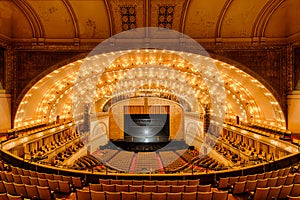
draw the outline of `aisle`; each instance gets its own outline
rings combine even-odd
[[[164,174],[164,170],[160,155],[157,153],[156,155],[158,163],[159,169],[161,174]]]
[[[129,173],[134,173],[134,171],[136,166],[136,162],[137,156],[135,152],[133,159],[132,158],[132,162],[130,168]]]

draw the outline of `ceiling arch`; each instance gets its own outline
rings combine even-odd
[[[122,6],[136,6],[136,27],[152,26],[157,27],[159,23],[159,10],[160,6],[175,6],[175,11],[173,17],[170,21],[174,30],[178,30],[191,37],[196,39],[204,39],[209,42],[225,42],[231,40],[255,42],[260,41],[261,37],[265,41],[285,41],[287,38],[300,32],[300,26],[297,22],[299,17],[298,10],[300,6],[300,2],[296,0],[255,0],[248,2],[241,0],[231,0],[207,1],[190,0],[180,1],[153,0],[137,1],[122,1]],[[19,0],[7,1],[0,1],[2,17],[0,21],[1,28],[0,32],[3,38],[8,38],[12,41],[37,43],[36,39],[42,44],[48,43],[67,42],[74,42],[78,45],[105,39],[116,33],[123,31],[120,10],[120,5],[119,1],[97,0],[88,1],[80,0],[57,0],[49,1]],[[30,29],[30,36],[28,32]]]
[[[44,26],[43,25],[39,17],[36,12],[26,1],[27,0],[14,0],[15,5],[19,7],[23,12],[26,16],[31,25],[33,36],[33,38],[44,38],[45,34]]]
[[[181,73],[180,78],[184,73],[186,78],[182,79],[189,85],[190,89],[183,89],[182,92],[187,92],[197,99],[199,104],[204,105],[205,95],[214,95],[213,90],[206,94],[205,89],[207,83],[193,78],[193,74],[197,75],[196,79],[201,77],[196,67],[167,51],[161,51],[151,50],[131,51],[127,56],[119,57],[116,62],[106,67],[102,77],[94,79],[94,74],[88,79],[84,78],[85,74],[81,74],[83,83],[78,91],[75,98],[88,98],[86,91],[92,87],[91,84],[98,83],[98,90],[93,97],[97,96],[98,99],[106,97],[112,98],[112,92],[116,91],[116,85],[113,84],[115,79],[119,80],[123,77],[126,70],[135,69],[136,76],[141,76],[141,80],[146,80],[144,83],[136,82],[137,85],[144,86],[151,90],[148,83],[155,79],[149,79],[151,68],[157,66],[161,60],[155,58],[166,57],[171,59],[163,59],[163,64],[158,66],[171,70],[168,73],[169,78],[176,80],[176,74],[172,70],[177,72]],[[240,116],[242,120],[252,123],[266,124],[270,126],[279,127],[285,130],[285,118],[278,102],[270,91],[259,81],[235,66],[215,59],[203,57],[203,61],[208,60],[214,63],[219,71],[223,80],[226,93],[226,107],[230,108],[225,115],[228,120],[235,118],[236,114]],[[26,125],[29,121],[33,123],[54,121],[59,114],[63,118],[67,118],[72,117],[71,109],[80,104],[74,104],[74,97],[73,97],[75,80],[78,76],[78,72],[85,59],[81,59],[67,64],[62,67],[51,72],[39,81],[26,93],[19,106],[15,119],[15,127]],[[99,61],[97,55],[89,58],[90,63],[89,67],[92,73],[98,73],[96,65]],[[124,79],[128,82],[121,85],[120,91],[132,88],[135,79]],[[110,91],[99,93],[108,87]],[[140,68],[147,63],[148,68]],[[217,103],[213,98],[210,103]],[[165,77],[166,73],[162,73],[160,76]],[[130,76],[134,76],[134,73],[129,73]],[[164,84],[164,79],[159,84]],[[110,80],[109,84],[104,82]],[[74,117],[80,117],[80,114]],[[166,86],[172,82],[171,80]]]
[[[80,35],[78,23],[78,20],[73,8],[72,7],[72,6],[68,0],[62,0],[68,11],[73,23],[74,29],[74,38],[79,38]]]

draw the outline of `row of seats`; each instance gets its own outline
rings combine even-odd
[[[89,186],[90,190],[99,191],[120,192],[155,192],[159,193],[166,192],[170,193],[185,192],[207,192],[211,191],[211,185],[189,185],[173,186],[167,185],[169,186],[163,185],[122,185],[114,184],[110,185],[104,184],[94,184],[90,183]]]
[[[144,192],[105,192],[80,190],[76,190],[76,192],[77,200],[133,200],[131,199],[154,200],[227,200],[229,195],[228,196],[228,191],[221,191],[199,192],[188,192],[170,193],[164,192],[166,193]]]
[[[269,186],[265,184],[260,186],[257,185],[261,183],[258,182],[258,180],[256,186],[255,183],[257,181],[244,181],[242,182],[236,182],[233,187],[232,190],[232,194],[236,195],[240,194],[249,193],[254,193],[256,192],[258,188],[269,188],[271,193],[268,199],[272,199],[273,198],[277,199],[278,198],[283,199],[281,198],[286,198],[287,195],[295,196],[299,196],[300,194],[300,184],[280,185],[278,185],[274,184]],[[280,197],[277,196],[280,195]]]
[[[3,200],[23,200],[23,197],[21,196],[14,196],[9,194],[3,193],[1,194],[0,195],[0,199]]]
[[[293,184],[291,185],[286,185],[274,187],[260,188],[256,188],[255,192],[252,192],[253,199],[256,200],[267,199],[265,200],[281,199],[285,199],[289,198],[290,199],[294,199],[291,197],[298,197],[296,198],[300,199],[300,184]]]
[[[216,170],[217,171],[222,169],[222,170],[227,168],[223,165],[224,164],[218,162],[217,160],[213,158],[208,155],[204,156],[198,160],[194,162],[194,165],[197,166],[212,170]]]
[[[255,180],[265,179],[279,177],[283,177],[289,175],[289,173],[291,169],[291,167],[287,167],[289,168],[285,168],[268,172],[263,173],[259,174],[253,174],[245,176],[241,176],[231,177],[220,178],[218,182],[218,188],[221,189],[230,187],[236,182],[248,181]],[[291,177],[296,176],[296,174],[294,175]],[[298,179],[298,175],[297,174],[297,179]]]
[[[112,157],[118,153],[118,150],[114,149],[110,149],[109,148],[100,150],[94,152],[94,154],[96,157],[101,159],[101,162],[105,163],[109,161]]]
[[[165,171],[169,172],[173,172],[178,171],[178,169],[182,168],[186,163],[178,154],[173,151],[159,151],[159,154]]]
[[[27,184],[11,183],[3,181],[0,181],[0,193],[7,193],[13,195],[21,195],[25,196],[26,187],[27,188],[34,188],[31,186],[42,187],[47,187],[54,195],[54,193],[59,194],[57,193],[65,194],[69,194],[73,191],[68,181],[55,181],[51,182],[46,181],[42,181],[35,184],[31,184],[29,185]]]
[[[134,156],[134,152],[122,151],[121,151],[115,155],[112,159],[110,159],[108,163],[112,166],[120,171],[122,171],[129,172],[132,161]]]
[[[82,156],[76,160],[73,164],[72,168],[75,169],[88,169],[92,167],[99,166],[103,166],[103,164],[96,158],[92,155],[85,155],[83,156]]]
[[[51,192],[50,188],[48,187],[39,186],[33,185],[20,184],[14,183],[8,183],[0,181],[0,194],[3,194],[1,195],[0,196],[1,200],[5,199],[5,195],[4,194],[9,197],[12,196],[11,199],[21,197],[21,199],[25,198],[30,199],[52,200],[54,197],[54,192]]]
[[[135,168],[135,172],[148,172],[155,171],[159,169],[158,161],[157,157],[156,152],[139,152],[137,155]]]
[[[123,180],[105,179],[99,179],[99,183],[101,184],[105,184],[109,185],[109,184],[128,185],[141,185],[139,186],[146,185],[163,185],[161,186],[170,185],[174,186],[189,185],[200,185],[200,179],[188,180]]]
[[[74,143],[69,147],[65,149],[66,150],[60,152],[55,156],[51,159],[51,164],[57,166],[61,165],[69,158],[75,153],[81,149],[84,145],[82,141],[81,140],[79,141]]]
[[[33,176],[28,176],[16,174],[14,174],[7,172],[0,171],[1,176],[0,176],[2,181],[13,183],[23,184],[32,185],[38,185],[43,186],[45,185],[40,185],[41,182],[47,182],[50,186],[50,183],[54,185],[56,185],[61,181],[65,181],[70,183],[72,187],[77,188],[83,188],[84,186],[84,182],[80,177],[68,176],[57,175],[53,174],[39,173],[38,172]]]
[[[264,179],[253,180],[238,182],[233,183],[235,184],[241,183],[245,182],[246,188],[250,189],[248,188],[258,188],[269,187],[285,185],[295,184],[299,184],[300,182],[300,173],[297,177],[296,175],[291,175],[280,177],[279,177]]]
[[[188,163],[192,163],[194,160],[199,158],[198,155],[199,157],[199,152],[198,150],[194,150],[186,149],[188,150],[182,149],[184,150],[177,150],[176,152]]]

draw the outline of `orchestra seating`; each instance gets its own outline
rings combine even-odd
[[[137,155],[135,170],[135,172],[149,172],[154,171],[159,169],[159,166],[157,160],[157,156],[155,152],[139,152]]]
[[[121,151],[117,153],[113,158],[109,160],[108,164],[112,166],[115,166],[119,171],[123,171],[128,172],[130,168],[132,161],[132,160],[134,156],[134,152],[122,151]]]
[[[288,197],[296,197],[300,196],[300,173],[294,173],[291,167],[276,170],[259,174],[254,174],[243,176],[227,177],[221,178],[215,183],[205,185],[201,185],[201,179],[179,180],[143,180],[125,179],[121,180],[113,179],[99,179],[99,183],[87,183],[79,177],[58,175],[38,172],[7,165],[2,162],[0,164],[2,171],[0,171],[0,199],[24,198],[33,199],[61,199],[66,198],[83,200],[90,199],[99,199],[101,195],[103,199],[127,199],[131,197],[138,199],[163,197],[161,198],[166,199],[237,199],[234,197],[239,197],[239,199],[285,199]]]

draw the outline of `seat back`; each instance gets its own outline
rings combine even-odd
[[[53,179],[53,174],[50,174],[46,173],[45,176],[46,180],[47,179],[53,180],[54,178]]]
[[[155,181],[156,186],[157,185],[160,185],[165,186],[166,185],[166,181],[164,180],[162,181]]]
[[[252,192],[256,189],[257,181],[255,180],[248,180],[247,182],[246,180],[245,189],[244,187],[244,192]]]
[[[129,185],[129,191],[132,192],[143,192],[143,187],[141,184],[140,186],[134,185]]]
[[[20,175],[16,174],[13,174],[13,181],[14,183],[18,183],[21,184],[22,182],[21,177],[20,179]]]
[[[0,199],[3,200],[9,200],[6,193],[0,193]]]
[[[127,185],[116,185],[115,188],[116,188],[116,192],[129,192],[129,186]]]
[[[102,188],[102,184],[97,184],[89,183],[89,190],[92,191],[92,190],[95,191],[103,191]]]
[[[28,198],[32,199],[36,199],[39,198],[38,191],[37,192],[37,187],[34,185],[25,185],[26,190]]]
[[[188,180],[188,185],[199,185],[200,183],[200,179],[197,179],[193,180]]]
[[[211,185],[210,184],[208,185],[198,185],[197,187],[197,191],[200,192],[207,192],[211,191]]]
[[[211,200],[212,198],[213,193],[211,192],[197,192],[197,198],[203,200]]]
[[[183,192],[182,195],[182,199],[185,200],[193,200],[197,199],[197,192]]]
[[[102,184],[102,190],[106,192],[115,192],[116,190],[115,189],[115,185],[111,185],[110,183],[110,185]]]
[[[26,198],[28,198],[28,197],[25,186],[26,185],[22,184],[14,183],[14,187],[16,191],[16,194],[20,196],[22,196]]]
[[[287,176],[281,176],[283,177],[278,177],[277,181],[276,186],[279,186],[284,185],[286,180]]]
[[[292,190],[293,185],[283,185],[281,188],[281,190],[279,194],[279,198],[278,196],[279,199],[286,198],[289,194],[290,196],[290,194]]]
[[[267,199],[268,200],[278,199],[279,194],[281,190],[281,187],[283,186],[279,186],[275,187],[270,187],[270,188]]]
[[[275,187],[277,183],[278,178],[276,177],[274,178],[269,178],[267,182],[267,187]]]
[[[285,182],[285,186],[286,185],[294,184],[293,183],[295,177],[295,174],[291,175],[288,175]]]
[[[151,193],[152,199],[153,200],[166,200],[167,196],[167,193],[159,193],[153,192]]]
[[[36,177],[29,177],[30,183],[32,185],[37,185],[35,186],[39,185],[38,180],[38,178]]]
[[[247,176],[240,176],[238,180],[238,182],[242,182],[247,180]]]
[[[300,184],[293,184],[293,187],[290,195],[293,196],[300,196]]]
[[[38,178],[39,187],[40,186],[45,187],[49,187],[48,182],[48,181],[49,180],[45,179]]]
[[[58,193],[59,192],[59,188],[58,181],[56,180],[48,180],[48,184],[51,191],[55,191],[53,192]]]
[[[170,186],[166,186],[158,185],[157,188],[157,192],[159,193],[170,192]]]
[[[197,192],[197,185],[188,185],[186,186],[185,187],[185,192]]]
[[[87,190],[77,189],[76,192],[76,196],[77,200],[91,200],[91,196],[89,191]]]
[[[212,200],[227,200],[228,196],[228,191],[214,191],[212,196]]]
[[[144,185],[143,190],[143,192],[156,192],[157,190],[157,186],[152,186]]]
[[[20,176],[21,180],[23,184],[30,185],[30,181],[29,176]]]
[[[265,172],[264,175],[265,173],[264,178],[265,179],[271,178],[272,172]]]
[[[105,200],[105,192],[99,191],[95,191],[91,190],[90,193],[91,199],[94,200]]]
[[[122,185],[132,185],[132,180],[122,180]]]
[[[182,198],[181,194],[182,196],[182,193],[180,192],[176,193],[167,193],[167,200],[181,200]]]
[[[13,174],[6,172],[5,173],[5,174],[7,182],[12,182],[10,183],[14,182],[13,175]]]
[[[274,178],[278,176],[279,170],[274,170],[276,171],[272,171],[271,176],[271,178]]]
[[[167,180],[167,185],[176,186],[177,186],[177,180]]]
[[[228,187],[229,182],[229,178],[220,178],[219,182],[217,187],[219,188],[217,189],[227,189]]]
[[[60,193],[69,194],[71,193],[71,187],[69,181],[64,181],[58,180],[59,190]]]
[[[121,200],[121,196],[120,192],[105,192],[105,196],[106,198],[104,199],[109,200]]]
[[[111,179],[110,184],[116,184],[121,185],[122,183],[122,181],[120,180],[112,180]]]
[[[136,199],[141,200],[151,200],[151,192],[136,192]]]
[[[49,187],[47,187],[37,186],[38,194],[39,194],[39,198],[45,200],[52,200],[51,192],[50,191]]]
[[[134,192],[121,192],[121,199],[124,200],[135,200],[136,198],[136,193]]]
[[[110,179],[99,179],[99,183],[102,184],[108,184],[106,185],[110,184]]]
[[[15,196],[8,194],[7,195],[8,200],[23,200],[23,197],[21,196]]]
[[[233,188],[233,192],[231,193],[236,194],[240,194],[244,192],[244,188],[245,188],[246,181],[242,182],[235,182]]]
[[[300,173],[296,173],[293,181],[294,184],[300,184]]]
[[[178,180],[177,183],[178,186],[183,185],[188,185],[188,180]]]
[[[259,188],[266,188],[268,179],[259,179],[258,181],[257,179],[257,183],[256,187]]]
[[[229,177],[229,182],[227,183],[231,186],[235,184],[237,181],[238,183],[239,177]]]
[[[14,184],[11,182],[4,182],[4,185],[7,193],[13,195],[17,195],[16,191],[15,190]]]
[[[171,193],[175,193],[184,192],[184,187],[186,186],[183,185],[179,185],[181,186],[171,186]]]
[[[63,177],[64,176],[60,175],[53,174],[53,180],[63,180]]]
[[[72,182],[73,186],[77,189],[82,189],[83,188],[83,184],[81,178],[79,177],[73,177],[72,175]]]
[[[257,175],[255,174],[253,175],[249,175],[247,176],[247,180],[253,181],[251,180],[256,180]]]
[[[38,178],[42,179],[46,179],[45,174],[46,173],[39,173],[38,171],[37,176]]]
[[[270,188],[256,188],[254,196],[254,198],[252,199],[256,200],[260,200],[267,199],[268,193]]]
[[[0,193],[6,193],[6,188],[5,190],[4,182],[2,181],[0,181]]]

